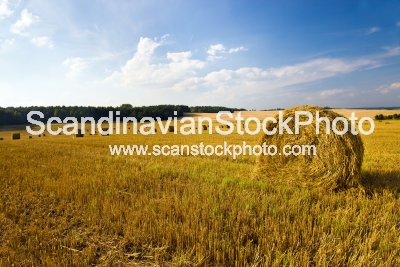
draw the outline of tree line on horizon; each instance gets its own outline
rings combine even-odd
[[[400,119],[400,114],[396,114],[396,113],[392,115],[387,115],[379,114],[375,115],[375,119],[378,120],[392,120],[392,119],[396,120]]]
[[[12,107],[0,108],[0,126],[5,125],[17,125],[30,124],[27,120],[27,114],[31,111],[39,111],[44,114],[44,118],[40,118],[37,116],[32,117],[45,123],[51,117],[57,117],[63,120],[67,117],[74,117],[79,121],[84,117],[93,117],[96,121],[103,117],[109,117],[109,111],[114,112],[114,117],[116,111],[120,111],[120,117],[135,117],[138,121],[144,117],[150,117],[154,118],[159,117],[163,120],[165,120],[169,117],[174,117],[174,111],[177,111],[177,117],[182,117],[184,113],[196,112],[203,113],[216,113],[220,111],[228,111],[232,112],[246,109],[239,109],[222,107],[206,106],[200,106],[190,107],[186,105],[160,105],[148,106],[134,107],[130,104],[123,104],[115,108],[111,106],[105,107],[83,106],[48,106]]]

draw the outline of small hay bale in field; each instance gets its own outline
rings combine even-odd
[[[382,122],[380,119],[379,122]]]
[[[275,126],[278,131],[273,135],[267,135],[263,133],[259,144],[275,145],[277,148],[277,152],[274,156],[266,155],[258,156],[254,176],[256,179],[277,181],[299,186],[319,187],[331,190],[350,187],[359,185],[361,177],[361,168],[364,152],[364,148],[362,140],[360,136],[351,134],[350,128],[352,127],[348,121],[348,131],[342,135],[335,134],[331,129],[330,134],[326,134],[326,125],[323,120],[320,124],[320,134],[316,134],[316,111],[319,111],[319,117],[327,117],[332,129],[332,121],[337,117],[344,117],[332,111],[313,106],[300,106],[285,110],[283,113],[283,122],[289,117],[293,119],[287,124],[294,134],[288,134],[284,129],[283,134],[279,134],[279,125],[278,115],[275,117],[278,123],[268,122],[267,129],[271,132]],[[300,133],[295,135],[295,111],[309,111],[313,116],[313,120],[310,125],[300,126]],[[286,145],[292,146],[285,151],[290,151],[294,145],[303,146],[307,146],[314,145],[316,149],[316,154],[294,155],[285,156],[282,148]],[[344,125],[343,121],[338,121],[336,127],[339,131],[343,130]],[[300,121],[307,121],[308,116],[300,116]]]
[[[43,134],[43,137],[47,136],[45,135],[47,134]]]
[[[30,139],[34,138],[30,135],[29,138]]]
[[[84,131],[83,131],[80,129],[78,129],[74,135],[73,133],[73,137],[76,138],[80,138],[84,137]]]
[[[11,136],[11,140],[16,140],[20,139],[20,133],[12,133]]]
[[[385,122],[385,124],[390,124],[390,122]]]
[[[38,137],[41,137],[41,134],[39,134]]]
[[[174,126],[169,126],[169,132],[174,132]]]
[[[4,138],[0,138],[0,141],[4,140],[2,139]]]
[[[208,130],[208,126],[206,125],[202,125],[203,129],[204,130]]]

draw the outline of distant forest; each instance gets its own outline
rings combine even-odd
[[[109,111],[120,111],[120,117],[135,117],[138,121],[144,117],[150,117],[154,118],[159,117],[163,120],[174,116],[174,111],[177,111],[177,117],[182,117],[184,113],[196,112],[203,113],[212,113],[222,111],[229,111],[233,112],[239,110],[246,110],[222,107],[202,106],[191,107],[184,105],[160,105],[150,106],[134,107],[129,104],[124,104],[118,107],[111,107],[71,106],[50,106],[46,107],[42,106],[20,107],[8,107],[4,108],[0,107],[0,125],[17,125],[30,124],[27,120],[27,114],[31,111],[39,111],[44,114],[44,118],[41,119],[37,116],[32,116],[33,119],[45,122],[51,117],[59,117],[62,121],[67,117],[75,117],[79,122],[82,117],[93,117],[96,121],[103,117],[109,117]]]
[[[190,107],[190,112],[197,113],[217,113],[220,111],[229,111],[233,113],[233,112],[238,111],[246,111],[246,109],[240,108],[241,109],[223,107],[221,106],[193,106],[195,107]]]
[[[387,115],[379,114],[375,116],[375,119],[378,120],[393,120],[391,119],[399,120],[400,118],[400,114],[396,114],[396,113],[392,115]]]

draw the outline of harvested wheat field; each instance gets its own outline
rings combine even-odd
[[[226,136],[207,133],[185,136],[175,133],[147,135],[133,134],[121,135],[111,134],[107,138],[86,134],[82,139],[62,134],[29,140],[23,127],[1,128],[0,162],[0,266],[17,266],[400,266],[400,121],[393,120],[388,124],[376,122],[375,133],[350,142],[357,161],[348,161],[338,173],[338,179],[355,165],[357,185],[342,186],[337,190],[328,190],[322,185],[334,180],[327,176],[318,182],[318,177],[307,186],[291,183],[276,174],[278,179],[253,179],[252,174],[257,165],[257,157],[248,155],[233,160],[231,156],[198,156],[110,155],[109,145],[133,144],[154,145],[175,144],[179,145],[206,144],[217,145],[226,141],[230,144],[240,144],[244,141],[251,145],[260,144],[259,136],[233,134]],[[329,158],[306,170],[311,172],[331,164]],[[9,136],[14,132],[21,132],[21,140],[11,140]],[[340,160],[340,151],[332,153],[332,161]],[[364,150],[362,162],[360,156],[363,145]],[[345,185],[352,184],[347,179]]]

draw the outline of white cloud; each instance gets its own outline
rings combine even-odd
[[[247,51],[247,49],[242,46],[241,47],[233,48],[232,47],[229,51],[229,53],[235,53],[241,51]]]
[[[167,58],[171,61],[166,64],[154,64],[152,63],[154,51],[158,46],[162,45],[164,38],[163,38],[158,42],[149,38],[144,38],[142,37],[138,43],[137,50],[132,59],[128,60],[125,65],[121,69],[121,71],[117,71],[105,79],[105,82],[111,82],[115,85],[120,86],[124,86],[134,88],[153,85],[158,87],[163,86],[170,86],[182,79],[196,75],[196,69],[201,69],[205,66],[205,62],[198,60],[191,59],[192,55],[192,52],[167,53]]]
[[[400,87],[400,82],[396,82],[398,83],[393,83],[391,86],[391,88],[399,89]]]
[[[368,29],[366,33],[366,35],[372,34],[373,33],[378,32],[382,29],[379,27],[373,27],[369,29]]]
[[[183,90],[193,90],[197,89],[207,91],[211,91],[224,86],[225,89],[229,88],[230,93],[237,94],[239,98],[242,95],[247,95],[256,94],[289,86],[320,80],[326,78],[348,73],[378,64],[377,62],[370,60],[363,59],[351,61],[342,60],[342,59],[321,58],[303,63],[275,68],[264,69],[256,68],[242,68],[235,70],[230,70],[224,69],[212,72],[202,77],[192,77],[175,84],[171,89],[176,91]],[[323,94],[327,95],[335,92],[326,92]]]
[[[385,85],[381,86],[380,87],[375,90],[378,91],[383,94],[386,94],[392,91],[400,90],[400,82],[395,82],[397,83],[393,83],[389,86]]]
[[[398,22],[397,22],[396,26],[399,27],[400,27],[400,21]]]
[[[177,62],[182,61],[188,59],[192,56],[192,54],[189,50],[189,52],[172,53],[167,53],[167,58],[172,60],[173,62]]]
[[[223,53],[227,50],[226,49],[222,44],[218,44],[214,45],[210,45],[210,46],[207,52],[209,55],[207,59],[207,60],[212,61],[215,59],[219,59],[223,57],[221,56],[217,56],[218,53]]]
[[[218,44],[214,45],[210,45],[209,50],[206,52],[211,55],[215,55],[219,52],[224,52],[226,50],[224,46],[221,44]]]
[[[67,58],[63,63],[64,65],[69,66],[69,70],[67,74],[66,73],[66,77],[70,78],[74,78],[75,77],[83,71],[81,70],[83,70],[88,67],[88,62],[82,58],[78,57],[74,57],[76,58]]]
[[[31,25],[35,23],[40,21],[40,19],[38,16],[34,15],[31,13],[29,13],[27,9],[23,9],[21,13],[21,17],[16,23],[11,26],[10,31],[13,33],[21,35],[27,35],[27,33],[23,31]]]
[[[342,89],[334,89],[330,90],[327,90],[321,91],[319,95],[322,97],[328,97],[336,95],[344,92],[346,90]]]
[[[167,53],[166,58],[171,61],[164,63],[157,63],[157,58],[153,57],[158,46],[162,45],[162,41],[145,38],[141,38],[137,46],[137,50],[133,57],[118,71],[117,70],[104,80],[105,83],[111,83],[115,86],[126,88],[141,90],[146,93],[155,92],[159,93],[169,91],[182,92],[187,91],[199,101],[206,101],[210,99],[220,99],[226,100],[233,95],[235,99],[250,99],[255,97],[259,98],[270,95],[282,94],[290,90],[294,90],[302,84],[316,81],[378,66],[382,62],[375,60],[362,58],[350,60],[333,58],[321,58],[295,64],[272,68],[247,67],[236,69],[222,69],[206,72],[205,66],[211,66],[212,62],[193,59],[193,53],[189,51],[176,53]],[[333,89],[315,93],[320,99],[345,93],[345,89]],[[208,56],[217,56],[222,53],[229,53],[223,45],[213,45],[208,52]],[[201,75],[197,71],[201,71]]]
[[[8,0],[0,0],[0,19],[3,19],[10,16],[13,12],[14,11],[10,10]]]
[[[225,47],[221,44],[218,44],[214,45],[210,45],[209,49],[207,50],[207,54],[209,54],[209,57],[208,55],[207,60],[212,61],[215,59],[219,59],[223,57],[222,56],[218,56],[218,54],[229,53],[235,53],[241,51],[247,51],[247,49],[245,47],[241,46],[242,47],[231,48],[227,51]]]
[[[383,47],[384,49],[388,51],[389,52],[384,55],[386,56],[393,56],[400,55],[400,46],[395,46],[397,47]]]
[[[42,36],[44,37],[35,37],[31,39],[31,43],[35,44],[36,46],[41,47],[45,46],[49,48],[53,48],[53,45],[50,38],[48,37]]]

